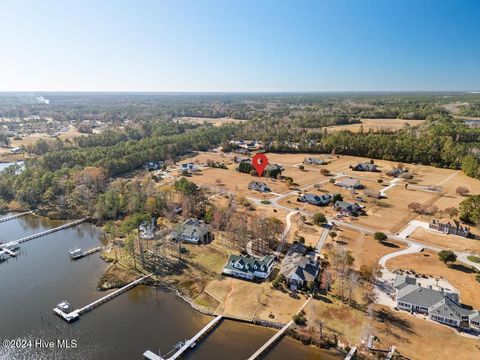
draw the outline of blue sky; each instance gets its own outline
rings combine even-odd
[[[480,90],[480,2],[476,0],[467,1],[421,0],[318,0],[314,1],[250,0],[197,1],[177,0],[95,0],[69,1],[0,0],[0,91],[369,91],[394,90]]]

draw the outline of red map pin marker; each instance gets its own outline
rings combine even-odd
[[[268,164],[268,158],[262,153],[258,153],[253,156],[252,161],[252,165],[255,169],[258,175],[262,176],[263,173]]]

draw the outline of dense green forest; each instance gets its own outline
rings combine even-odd
[[[118,184],[112,187],[116,179],[142,167],[147,161],[176,160],[195,151],[205,151],[236,138],[263,140],[268,151],[284,152],[332,153],[361,156],[410,163],[418,163],[463,170],[469,176],[480,178],[479,150],[480,146],[480,129],[468,125],[446,112],[444,105],[451,102],[468,102],[475,111],[480,95],[466,94],[419,94],[363,94],[351,95],[345,94],[323,95],[308,94],[188,95],[181,96],[151,95],[78,95],[53,94],[49,97],[52,105],[14,104],[4,100],[0,102],[0,113],[4,116],[11,114],[18,116],[23,113],[70,117],[81,120],[86,114],[97,114],[100,118],[113,124],[120,119],[130,119],[129,125],[74,139],[68,144],[58,140],[47,146],[40,142],[33,147],[40,155],[26,162],[25,169],[21,173],[12,168],[0,173],[0,206],[14,200],[29,208],[40,208],[71,216],[81,214],[90,217],[101,204],[105,214],[110,213],[108,202],[121,200]],[[399,131],[369,132],[354,133],[346,131],[327,133],[324,126],[355,123],[364,117],[426,119],[421,126],[406,126]],[[217,127],[207,124],[191,124],[174,121],[174,117],[183,115],[207,117],[234,117],[252,120]]]

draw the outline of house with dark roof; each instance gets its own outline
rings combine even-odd
[[[429,224],[429,229],[435,230],[441,232],[445,234],[451,234],[464,237],[468,237],[470,235],[470,231],[468,226],[460,224],[459,222],[452,219],[445,218],[440,220],[433,219]]]
[[[351,190],[364,188],[364,187],[360,182],[358,179],[350,178],[345,178],[335,182],[335,185]]]
[[[248,189],[249,189],[261,192],[268,192],[272,191],[270,189],[265,183],[257,181],[251,181],[248,185]]]
[[[153,171],[161,169],[165,164],[164,161],[148,161],[144,166],[145,169],[149,171]]]
[[[173,239],[195,244],[206,244],[212,241],[213,237],[211,233],[208,225],[202,220],[190,218],[178,227],[171,235]]]
[[[183,173],[183,171],[192,172],[196,171],[199,169],[192,163],[182,163],[184,164],[180,164],[180,169]]]
[[[363,213],[364,213],[364,206],[362,206],[357,203],[351,203],[339,200],[335,202],[335,203],[332,207],[332,209],[341,215],[352,216],[357,216]]]
[[[317,158],[312,157],[308,157],[303,160],[304,165],[305,164],[310,165],[322,165],[326,163],[325,160]]]
[[[402,168],[396,167],[387,172],[387,175],[390,176],[398,178],[404,174],[408,174],[408,170],[404,168]]]
[[[351,169],[355,171],[360,171],[377,172],[379,171],[377,165],[370,163],[362,162],[364,163],[359,163],[353,166],[350,166]]]
[[[442,288],[438,290],[428,287],[423,287],[418,284],[416,279],[405,275],[397,275],[394,282],[394,286],[396,290],[396,305],[398,309],[404,310],[413,313],[419,313],[427,315],[429,319],[446,325],[480,332],[480,311],[468,309],[461,305],[458,294],[453,292],[449,292]]]
[[[259,259],[253,257],[237,255],[230,255],[230,256],[222,271],[223,274],[249,280],[263,280],[269,278],[274,266],[274,257],[269,255]]]
[[[301,202],[308,203],[312,205],[319,206],[325,206],[329,204],[332,201],[333,197],[332,195],[328,194],[317,195],[313,194],[304,194],[299,196],[297,200]]]
[[[282,263],[280,271],[280,274],[284,275],[289,286],[292,291],[305,286],[310,282],[317,282],[320,269],[320,263],[316,260],[314,255],[306,255],[306,246],[294,246],[298,244],[294,244],[289,250]]]

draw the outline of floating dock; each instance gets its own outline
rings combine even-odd
[[[15,219],[26,215],[31,214],[33,213],[33,209],[32,211],[23,212],[21,213],[8,216],[0,218],[0,223],[1,223]]]
[[[198,341],[205,336],[215,328],[217,324],[221,321],[223,317],[222,315],[218,315],[213,319],[193,337],[189,340],[185,341],[185,342],[172,356],[168,358],[164,358],[148,350],[143,353],[143,358],[150,360],[174,360],[178,359],[185,353],[190,349],[195,347]]]
[[[61,303],[53,309],[54,313],[55,313],[64,319],[65,321],[70,322],[77,320],[80,316],[80,315],[89,311],[123,293],[134,287],[145,279],[153,275],[153,272],[151,274],[144,276],[105,296],[79,309],[76,309],[67,313],[68,307],[64,307],[60,305],[67,303],[65,301]]]
[[[73,260],[77,260],[81,258],[85,257],[91,254],[101,251],[104,248],[101,246],[99,246],[83,252],[73,253],[75,254],[70,254],[70,258]]]

